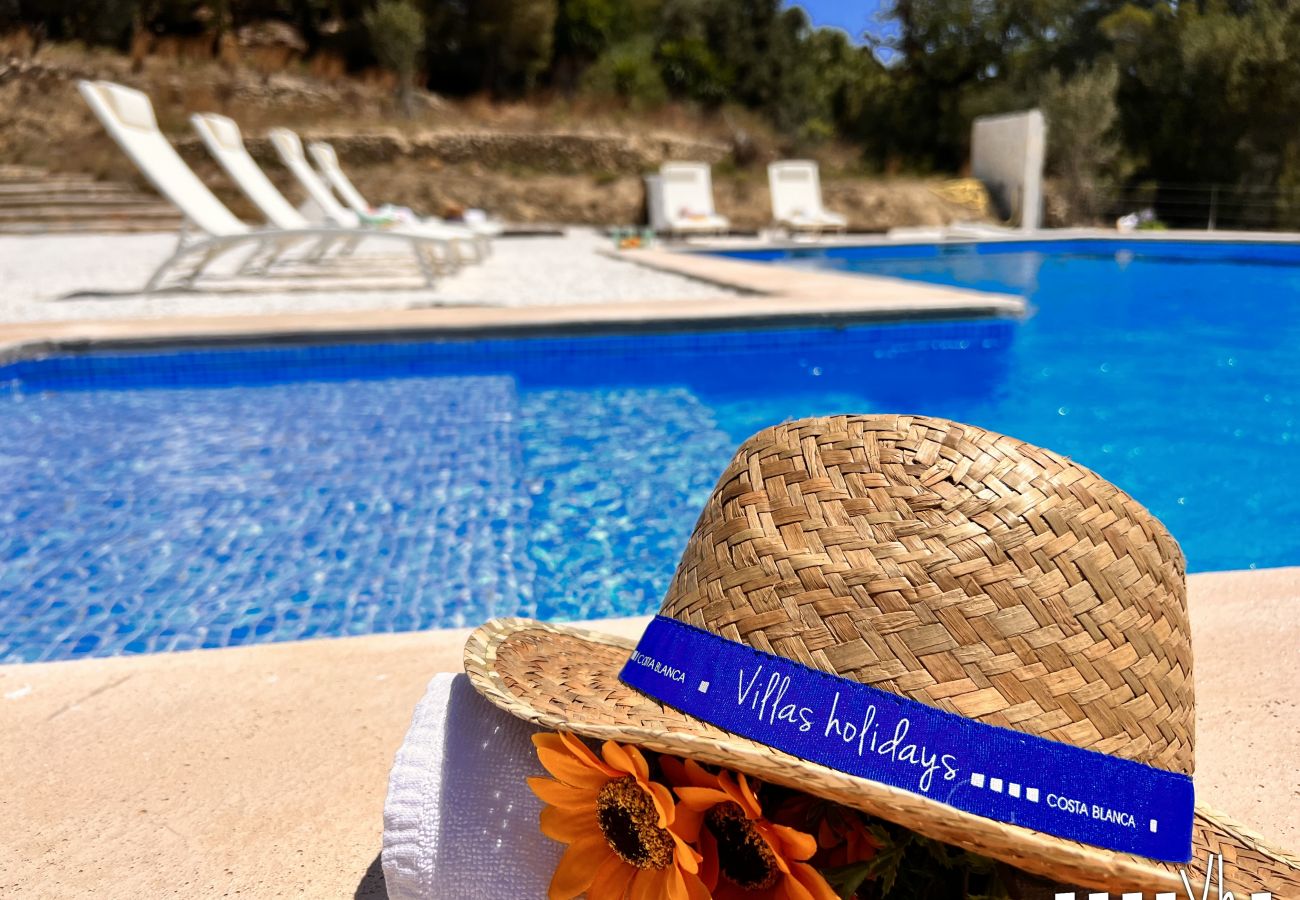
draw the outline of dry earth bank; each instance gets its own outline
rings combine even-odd
[[[372,202],[397,202],[433,214],[452,206],[479,206],[518,222],[629,224],[644,221],[643,175],[670,159],[701,159],[714,165],[717,207],[741,229],[768,225],[770,212],[764,162],[809,148],[789,147],[759,124],[726,114],[707,116],[671,107],[650,117],[558,101],[546,106],[496,105],[482,101],[450,102],[425,93],[413,120],[397,117],[387,88],[350,79],[329,81],[292,74],[262,75],[217,64],[154,60],[136,74],[125,57],[58,46],[45,48],[36,59],[0,59],[0,162],[43,166],[52,170],[144,182],[96,123],[74,88],[79,78],[107,78],[140,87],[154,99],[160,124],[202,176],[242,216],[258,218],[203,150],[186,123],[191,111],[219,111],[237,119],[250,139],[250,149],[292,201],[304,199],[261,135],[274,124],[332,141],[359,187]],[[821,161],[827,205],[848,215],[852,229],[869,231],[988,218],[986,195],[974,181],[939,178],[865,176],[855,170],[854,155],[843,147],[810,148]]]

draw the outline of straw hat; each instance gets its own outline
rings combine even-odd
[[[1050,451],[970,426],[928,417],[873,415],[807,419],[767,429],[744,443],[712,492],[678,567],[659,615],[726,639],[725,649],[772,654],[946,713],[1067,753],[1083,748],[1165,778],[1193,774],[1194,703],[1183,555],[1168,531],[1136,501],[1094,473]],[[844,804],[1058,882],[1105,889],[1150,892],[1179,889],[1179,869],[1203,878],[1207,853],[1223,854],[1225,890],[1300,897],[1300,861],[1219,814],[1198,806],[1190,823],[1192,862],[1170,863],[1056,836],[970,812],[922,793],[839,771],[679,711],[619,680],[634,646],[618,638],[530,620],[499,619],[480,627],[466,644],[465,668],[476,688],[498,707],[544,727],[634,744],[742,771]]]

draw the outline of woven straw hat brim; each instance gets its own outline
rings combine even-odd
[[[1017,868],[1066,885],[1117,891],[1179,891],[1182,885],[1177,866],[1110,851],[977,816],[909,792],[832,770],[730,733],[668,707],[624,685],[618,677],[635,644],[623,639],[575,628],[521,619],[495,619],[476,630],[466,644],[464,670],[480,693],[503,710],[547,729],[569,731],[593,739],[619,741],[726,767],[849,806],[938,840],[1002,861]],[[1268,846],[1264,839],[1220,814],[1198,806],[1193,830],[1194,856],[1187,873],[1197,884],[1203,876],[1207,853],[1223,854],[1225,886],[1239,897],[1270,890],[1275,898],[1300,898],[1300,859]]]

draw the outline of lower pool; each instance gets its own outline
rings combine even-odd
[[[1124,247],[1064,251],[1033,248],[855,259],[801,257],[792,261],[997,289],[1029,295],[1037,310],[1028,320],[908,324],[814,329],[82,354],[17,362],[0,368],[0,662],[61,659],[474,624],[503,613],[569,619],[648,612],[657,606],[699,509],[736,444],[765,425],[800,416],[838,412],[906,411],[949,417],[1022,437],[1075,457],[1134,494],[1171,527],[1195,571],[1300,564],[1300,494],[1288,481],[1300,467],[1300,323],[1296,315],[1300,270],[1292,261],[1157,256]]]

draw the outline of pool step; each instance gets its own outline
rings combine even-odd
[[[180,228],[181,218],[173,206],[124,182],[98,180],[92,176],[77,174],[51,174],[46,170],[29,166],[0,166],[0,234],[22,234],[104,232],[171,231]]]

